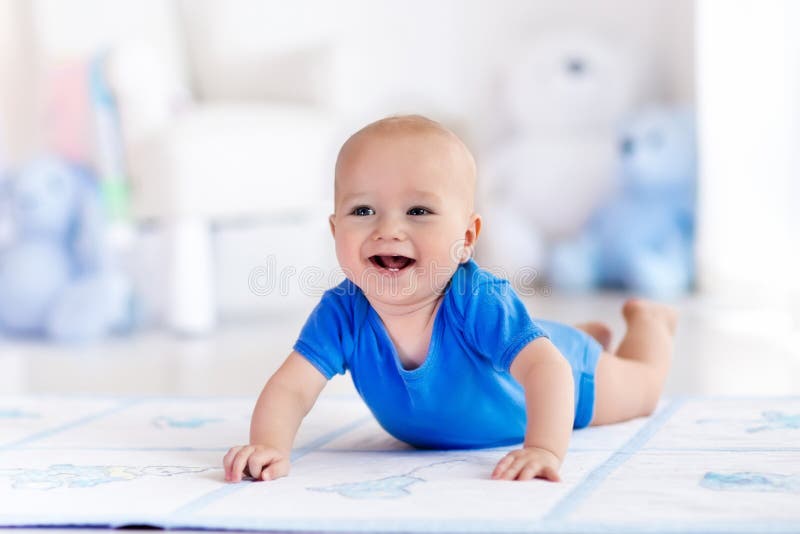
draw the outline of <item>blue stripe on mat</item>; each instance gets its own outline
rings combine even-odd
[[[13,449],[42,439],[47,438],[62,432],[76,428],[85,424],[121,411],[137,403],[137,399],[127,399],[122,401],[117,405],[99,412],[97,412],[63,424],[56,427],[35,433],[17,441],[0,446],[0,451]]]
[[[237,483],[228,483],[223,487],[213,490],[202,496],[182,506],[174,511],[171,515],[178,516],[189,515],[220,499],[225,497],[247,487],[253,481],[244,481]],[[359,419],[334,431],[320,437],[303,447],[293,451],[291,455],[291,461],[295,462],[307,454],[321,447],[327,443],[346,433],[351,431],[372,419],[370,414]]]
[[[603,463],[587,475],[585,479],[574,488],[546,514],[542,518],[546,521],[556,521],[565,519],[572,511],[591,495],[598,486],[615,470],[628,460],[652,438],[655,434],[685,402],[685,398],[679,398],[674,400],[657,414],[627,442],[615,452]]]

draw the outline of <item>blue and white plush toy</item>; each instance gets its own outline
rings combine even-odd
[[[127,276],[110,267],[104,244],[104,217],[98,189],[91,175],[77,167],[53,158],[43,158],[30,163],[5,183],[1,202],[10,214],[11,238],[0,250],[0,332],[12,335],[38,336],[66,342],[84,342],[96,339],[106,334],[130,328],[132,320],[132,288]]]
[[[696,144],[693,115],[684,109],[653,108],[637,114],[624,124],[619,135],[620,182],[617,194],[595,212],[577,239],[554,246],[549,271],[550,279],[557,288],[574,291],[583,291],[598,287],[624,288],[649,297],[671,298],[691,289],[693,278],[694,213],[696,182]]]

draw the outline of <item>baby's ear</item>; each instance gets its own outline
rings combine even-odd
[[[467,228],[465,235],[465,244],[468,246],[474,246],[475,243],[480,233],[482,225],[482,217],[476,213],[471,216],[469,225]]]
[[[474,254],[474,247],[481,229],[482,220],[479,214],[472,214],[469,224],[465,232],[463,243],[460,253],[459,262],[464,263],[468,261]]]
[[[331,214],[329,217],[329,223],[332,236],[335,238],[335,221],[334,223],[335,218],[335,214]]]

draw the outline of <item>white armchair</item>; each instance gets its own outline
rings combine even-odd
[[[186,82],[179,54],[160,51],[142,43],[125,45],[110,55],[107,74],[118,103],[127,173],[131,182],[132,215],[138,219],[156,219],[166,224],[170,241],[168,258],[164,258],[167,279],[166,320],[174,330],[184,333],[202,333],[212,328],[216,322],[213,276],[214,262],[209,230],[212,223],[262,217],[305,216],[317,209],[329,188],[334,146],[332,119],[323,107],[310,104],[276,100],[215,101],[196,98]],[[304,243],[310,249],[316,249],[317,243]]]

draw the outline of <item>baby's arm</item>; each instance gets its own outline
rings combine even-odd
[[[278,478],[288,474],[291,449],[301,421],[310,410],[327,382],[325,376],[321,373],[299,353],[293,351],[282,365],[268,381],[264,387],[255,406],[251,421],[249,445],[231,448],[223,459],[226,481],[239,482],[246,469],[253,478],[266,480]]]
[[[557,348],[546,338],[538,338],[526,346],[513,361],[510,370],[513,377],[524,387],[526,400],[527,425],[523,449],[513,451],[500,460],[492,474],[492,479],[527,480],[536,477],[559,481],[558,471],[566,453],[574,419],[574,384],[570,365]]]

